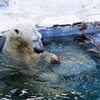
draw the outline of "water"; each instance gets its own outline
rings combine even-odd
[[[73,41],[68,42],[67,40],[71,40],[69,37],[69,39],[65,37],[65,39],[63,36],[63,41],[61,37],[61,41],[57,36],[57,39],[54,38],[52,38],[56,40],[53,42],[49,41],[48,43],[45,43],[45,48],[47,51],[55,53],[62,61],[63,62],[59,65],[51,65],[50,68],[53,72],[62,76],[66,81],[66,88],[67,88],[65,92],[61,92],[60,94],[55,94],[53,95],[48,92],[49,91],[52,91],[51,87],[49,90],[49,86],[50,84],[43,82],[40,83],[31,76],[28,75],[19,71],[19,68],[16,67],[16,63],[12,63],[14,62],[1,53],[0,56],[0,96],[1,100],[6,100],[4,99],[13,100],[98,100],[100,97],[100,68],[99,61],[100,63],[100,58],[97,54],[93,53],[87,51],[88,48],[87,48],[90,44],[88,46],[86,45],[83,46],[76,43],[71,42]],[[46,95],[44,91],[47,91],[47,94]],[[43,91],[41,92],[40,90],[42,89]],[[57,92],[58,91],[53,91],[53,92]],[[54,42],[56,41],[58,41],[59,42]],[[37,91],[38,89],[38,93]]]

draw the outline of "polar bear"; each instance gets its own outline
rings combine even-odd
[[[6,36],[7,38],[5,44],[3,48],[3,52],[6,56],[11,58],[12,60],[17,62],[18,66],[21,66],[22,71],[26,74],[27,73],[31,75],[35,80],[40,83],[41,81],[45,82],[42,84],[45,84],[48,88],[46,89],[50,89],[51,92],[54,87],[56,88],[58,87],[61,91],[61,88],[65,89],[66,86],[64,84],[66,83],[65,79],[61,76],[55,73],[49,68],[49,64],[54,63],[59,64],[61,62],[60,60],[55,54],[45,51],[41,40],[42,36],[41,35],[36,29],[36,28],[31,25],[25,24],[18,24],[9,30],[7,36]],[[57,93],[58,89],[56,92]],[[52,90],[51,88],[52,86]],[[43,88],[42,89],[43,91]]]
[[[41,40],[42,36],[41,35],[36,29],[36,28],[31,25],[23,24],[19,24],[13,27],[13,28],[9,30],[7,36],[6,36],[7,38],[4,46],[3,49],[4,54],[5,54],[14,59],[18,61],[25,62],[23,63],[27,63],[31,62],[32,57],[34,60],[35,58],[38,63],[38,61],[41,57],[46,59],[48,61],[46,62],[55,63],[60,63],[60,59],[55,55],[51,53],[44,51],[44,48]]]

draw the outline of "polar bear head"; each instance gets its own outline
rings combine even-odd
[[[10,48],[10,52],[12,47],[15,48],[19,48],[27,45],[30,49],[31,47],[35,53],[39,53],[38,54],[43,52],[44,50],[43,45],[41,40],[42,36],[41,35],[36,29],[36,28],[31,25],[23,24],[19,24],[10,29],[7,35],[7,39],[5,45],[4,44],[4,48],[7,52],[8,49],[8,52]]]

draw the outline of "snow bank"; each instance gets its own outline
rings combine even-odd
[[[76,22],[80,22],[82,20],[78,19],[75,15],[70,15],[66,16],[59,17],[51,18],[47,18],[43,20],[43,21],[39,23],[39,27],[40,26],[52,27],[54,25],[59,25],[72,24]]]
[[[100,0],[62,0],[64,1],[60,0],[9,0],[9,6],[0,6],[0,30],[4,30],[9,28],[13,26],[15,24],[20,22],[26,22],[34,24],[36,24],[41,23],[38,25],[43,26],[51,26],[53,24],[66,24],[75,22],[80,21],[95,21],[100,20],[100,4]]]
[[[0,6],[6,6],[4,5],[8,6],[9,4],[9,0],[0,0]]]

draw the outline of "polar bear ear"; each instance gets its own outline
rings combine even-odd
[[[18,29],[14,29],[14,31],[18,34],[19,34],[19,30]]]

